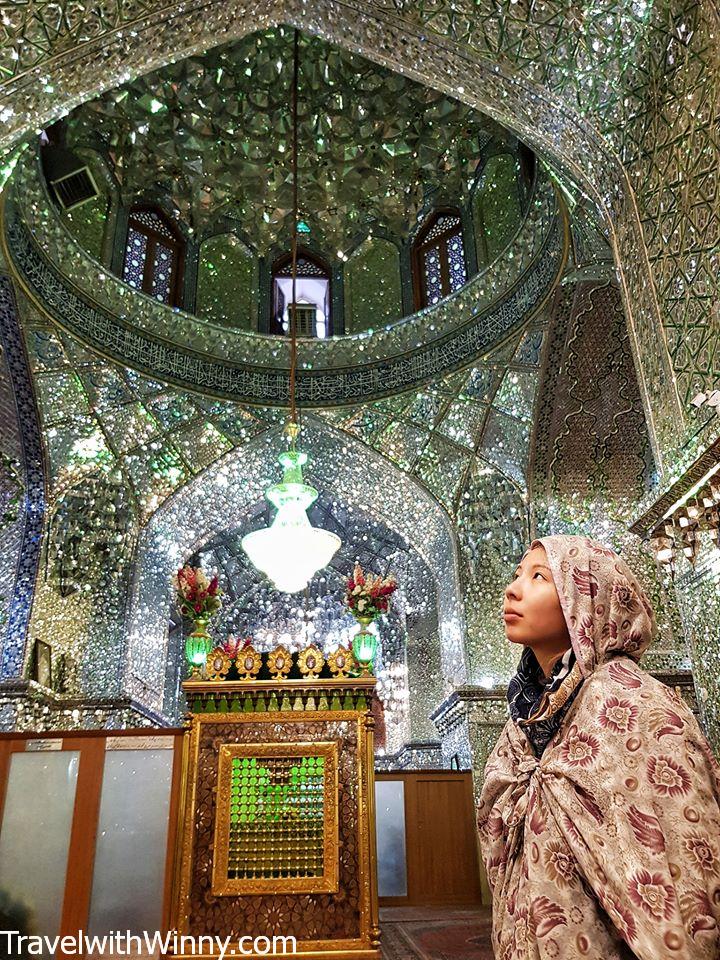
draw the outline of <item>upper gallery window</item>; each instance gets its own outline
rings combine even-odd
[[[324,338],[331,335],[330,297],[330,270],[323,261],[304,250],[298,250],[296,285],[296,336]],[[282,335],[290,332],[292,292],[292,258],[290,254],[286,254],[277,259],[272,270],[273,306],[271,332]]]
[[[130,213],[123,271],[123,278],[125,282],[161,302],[174,306],[180,305],[184,242],[176,226],[158,209],[147,207],[134,207]]]
[[[427,220],[418,234],[413,247],[414,257],[414,284],[416,305],[418,309],[435,304],[464,285],[467,280],[467,276],[460,215],[457,210],[443,209],[435,212]]]

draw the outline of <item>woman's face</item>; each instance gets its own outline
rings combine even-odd
[[[548,564],[546,552],[543,546],[538,545],[526,553],[516,571],[514,578],[505,591],[503,612],[506,636],[510,642],[538,648],[563,650],[570,646],[570,638],[553,577]]]

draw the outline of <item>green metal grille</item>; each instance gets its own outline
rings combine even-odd
[[[298,757],[232,758],[231,783],[228,879],[260,879],[322,877],[324,870],[324,795],[325,761],[321,756]]]

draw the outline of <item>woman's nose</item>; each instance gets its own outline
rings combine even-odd
[[[505,595],[508,599],[512,598],[516,600],[520,599],[519,579],[510,582],[505,590]]]

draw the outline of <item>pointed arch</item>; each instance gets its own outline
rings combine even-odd
[[[171,596],[170,578],[175,568],[220,532],[240,527],[251,508],[261,500],[271,479],[278,476],[277,455],[283,447],[282,429],[278,426],[255,438],[244,447],[232,451],[202,472],[165,502],[141,532],[136,557],[135,574],[127,617],[127,645],[124,669],[124,690],[149,708],[162,712]],[[306,416],[300,443],[309,456],[307,479],[320,489],[329,489],[345,502],[381,516],[384,523],[414,545],[431,570],[437,583],[439,629],[443,678],[448,689],[467,680],[464,643],[464,616],[459,578],[456,537],[448,515],[436,500],[402,471],[360,441],[312,416]]]

